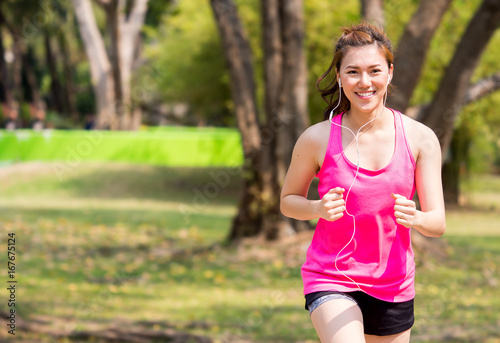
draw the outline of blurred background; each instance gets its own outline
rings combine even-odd
[[[0,224],[2,283],[0,294],[0,341],[43,342],[318,342],[304,304],[300,271],[315,223],[290,220],[280,214],[278,196],[296,139],[306,127],[322,120],[326,104],[316,90],[316,80],[328,69],[341,27],[367,20],[384,28],[396,49],[395,74],[387,105],[431,127],[439,138],[443,155],[443,178],[447,212],[447,233],[440,239],[428,239],[414,233],[417,274],[416,322],[412,332],[412,342],[500,342],[500,63],[500,0],[261,0],[1,0],[0,5]],[[15,307],[9,306],[8,281],[16,280]],[[15,309],[16,321],[15,336],[8,332],[10,309]],[[11,237],[15,237],[15,254],[7,254]],[[316,180],[310,189],[310,198],[317,197]]]

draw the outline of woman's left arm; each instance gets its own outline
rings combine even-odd
[[[416,165],[415,178],[417,191],[422,211],[416,210],[415,203],[410,199],[406,199],[404,196],[393,194],[395,201],[394,209],[397,223],[409,228],[412,227],[424,235],[430,237],[439,237],[444,234],[446,227],[445,210],[441,174],[442,159],[441,161],[441,150],[439,142],[434,132],[429,128],[421,123],[413,122],[411,130],[414,130],[412,135],[413,141],[411,145],[418,149],[418,154],[416,160]]]

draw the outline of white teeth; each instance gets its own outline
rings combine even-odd
[[[373,95],[375,92],[373,91],[371,92],[367,92],[363,93],[359,92],[356,94],[360,94],[359,95],[364,97]]]

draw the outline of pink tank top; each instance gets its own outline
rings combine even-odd
[[[415,162],[405,136],[401,113],[391,110],[394,114],[395,132],[395,148],[393,156],[388,165],[376,171],[359,168],[359,172],[347,200],[346,209],[356,217],[356,229],[353,241],[347,247],[353,233],[353,218],[344,213],[344,217],[332,222],[319,218],[311,244],[307,252],[307,258],[301,269],[304,286],[304,294],[326,290],[347,292],[360,290],[349,278],[353,279],[365,293],[382,300],[392,302],[402,302],[414,299],[414,275],[415,271],[414,256],[411,244],[410,229],[396,223],[394,215],[394,200],[390,193],[400,194],[412,200],[415,190]],[[342,151],[341,127],[331,124],[329,140],[323,164],[317,175],[319,179],[318,193],[322,198],[331,188],[340,187],[345,188],[344,199],[356,173],[356,165],[349,161]],[[333,118],[334,122],[340,124],[342,115],[338,115]],[[337,269],[335,263],[337,254],[342,250],[337,259]]]

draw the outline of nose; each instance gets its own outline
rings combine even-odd
[[[369,75],[366,73],[361,73],[359,81],[359,87],[362,88],[366,88],[371,86],[371,81]]]

